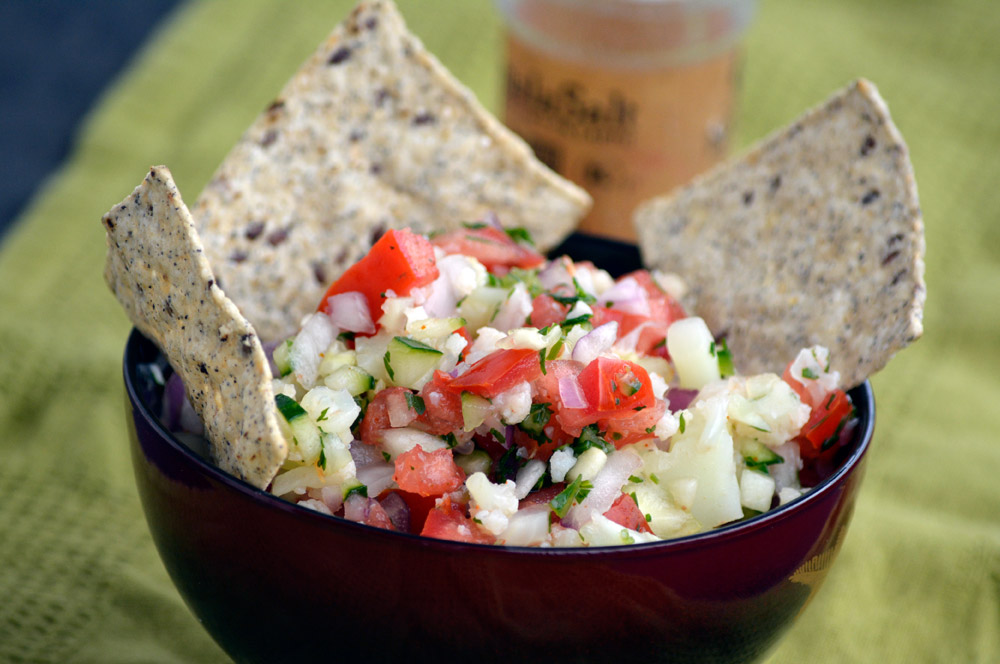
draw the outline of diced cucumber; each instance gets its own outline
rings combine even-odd
[[[284,377],[292,372],[291,355],[291,350],[293,343],[293,339],[289,338],[275,348],[272,355],[275,364],[280,376]]]
[[[463,424],[463,430],[467,432],[473,430],[482,425],[486,418],[490,414],[492,405],[489,400],[469,392],[462,392],[461,397]]]
[[[433,348],[417,340],[407,337],[396,336],[388,343],[384,358],[384,365],[390,381],[394,385],[419,390],[429,378],[443,356],[442,351]]]
[[[663,487],[645,482],[628,488],[635,499],[640,511],[644,515],[653,533],[661,537],[674,537],[696,531],[700,528],[693,517],[675,504],[670,498],[670,493],[664,491]]]
[[[345,501],[353,494],[358,494],[364,497],[367,497],[367,487],[356,478],[351,478],[343,484],[341,488],[342,490],[342,496]]]
[[[287,423],[292,435],[293,441],[302,457],[302,460],[308,463],[314,463],[319,457],[321,445],[319,429],[309,416],[306,410],[293,399],[283,394],[276,394],[275,401],[279,412]]]
[[[757,441],[745,441],[741,447],[742,454],[748,468],[757,469],[767,474],[767,466],[774,464],[782,463],[784,459],[769,447]]]
[[[489,475],[492,465],[492,460],[485,451],[476,449],[469,454],[465,455],[458,454],[454,455],[455,463],[469,476],[477,472]]]
[[[355,365],[343,365],[324,378],[324,384],[328,387],[335,390],[344,389],[353,396],[357,396],[375,387],[375,379],[363,369]]]
[[[406,331],[409,336],[425,343],[432,344],[446,340],[450,335],[465,325],[466,321],[460,317],[450,317],[446,318],[427,318],[407,324]]]
[[[458,308],[459,315],[466,320],[470,330],[477,330],[481,327],[488,325],[508,296],[508,289],[497,287],[484,286],[475,289],[462,301]]]
[[[566,474],[566,481],[572,481],[580,477],[584,480],[592,480],[603,467],[607,461],[608,455],[598,447],[589,447],[578,456],[576,463]]]
[[[688,389],[699,389],[709,383],[720,379],[720,373],[718,359],[715,353],[715,342],[704,320],[696,316],[678,320],[671,324],[667,332],[667,349],[676,369],[681,387]]]
[[[318,373],[320,377],[328,376],[344,366],[357,365],[355,350],[345,350],[337,340],[325,352],[319,366]]]

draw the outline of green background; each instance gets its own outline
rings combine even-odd
[[[822,590],[769,661],[1000,662],[1000,301],[1000,109],[1000,8],[987,0],[807,2],[771,0],[763,2],[747,40],[739,140],[741,146],[783,125],[857,76],[876,82],[911,150],[926,224],[928,296],[924,337],[873,379],[879,414],[868,472],[848,537]],[[168,164],[187,199],[192,202],[224,154],[300,63],[347,12],[352,2],[326,0],[290,3],[257,1],[189,3],[171,17],[90,116],[73,155],[34,201],[0,249],[0,662],[217,662],[226,660],[177,596],[152,547],[135,493],[126,445],[120,361],[129,323],[103,283],[104,237],[99,218],[138,184],[151,164]],[[493,110],[499,99],[500,20],[487,0],[400,0],[411,28]]]

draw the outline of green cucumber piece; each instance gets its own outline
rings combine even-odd
[[[487,399],[469,392],[462,392],[461,399],[463,422],[463,430],[467,432],[473,430],[482,425],[489,413],[491,408],[491,402]]]
[[[343,365],[324,379],[324,384],[331,389],[348,391],[351,396],[357,396],[375,388],[375,379],[363,369],[355,365]]]
[[[289,338],[284,342],[275,347],[272,356],[275,364],[280,376],[283,377],[292,372],[291,354],[291,350],[293,343],[293,339]]]
[[[456,454],[454,457],[455,463],[469,476],[477,472],[481,472],[489,476],[492,465],[492,460],[485,451],[477,449],[466,455]]]
[[[394,385],[406,387],[411,389],[420,390],[429,375],[438,365],[443,356],[442,352],[419,341],[408,337],[395,336],[388,344],[384,359],[387,374]]]
[[[767,474],[767,466],[775,464],[781,463],[785,460],[770,448],[758,441],[747,441],[742,445],[742,450],[746,466],[751,469],[756,469]]]

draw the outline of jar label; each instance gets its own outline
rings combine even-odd
[[[734,104],[738,59],[736,49],[687,65],[641,69],[613,69],[555,58],[508,35],[504,121],[531,145],[539,159],[564,176],[586,189],[594,197],[594,208],[579,226],[581,231],[632,241],[636,240],[631,217],[636,204],[666,192],[719,161],[727,151]]]

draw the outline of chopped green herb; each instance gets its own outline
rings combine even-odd
[[[553,512],[560,518],[564,518],[572,506],[576,502],[581,502],[592,489],[592,484],[588,481],[583,480],[581,475],[576,477],[566,488],[550,501],[550,506]]]
[[[685,418],[683,413],[680,413],[679,418],[679,432],[683,434],[685,432],[686,426]]]
[[[654,472],[649,475],[649,479],[655,484],[659,484],[660,482],[659,478],[658,477]]]
[[[348,490],[344,496],[345,501],[350,497],[355,494],[363,497],[368,497],[368,493],[367,486],[363,484],[358,484],[360,485],[355,486]]]
[[[615,449],[601,434],[596,424],[591,424],[583,428],[580,435],[572,444],[572,451],[578,456],[591,447],[597,447],[606,453],[610,453]]]
[[[819,378],[819,376],[814,370],[809,367],[802,368],[801,374],[803,378],[810,379],[814,380]]]
[[[517,455],[518,445],[513,445],[501,456],[496,465],[496,483],[502,484],[509,479],[514,479],[521,465],[520,459]]]
[[[318,466],[325,471],[327,466],[327,460],[325,454],[325,450],[321,444],[319,457],[318,462]]]
[[[382,451],[382,455],[384,459],[387,463],[391,461],[391,455],[387,452]]]
[[[535,244],[529,231],[522,227],[515,227],[511,228],[505,228],[505,231],[508,236],[516,242],[525,242],[533,246]]]
[[[506,440],[504,435],[495,428],[491,428],[490,432],[494,439],[501,445],[506,445]]]
[[[731,351],[729,350],[725,339],[724,338],[719,341],[721,347],[717,349],[717,355],[720,372],[721,377],[725,378],[730,376],[735,375],[735,371]]]
[[[546,360],[546,352],[545,348],[539,349],[539,359],[541,370],[543,375],[547,375],[547,372],[545,364]]]
[[[383,363],[388,376],[390,380],[394,380],[394,372],[392,368],[390,363],[391,359],[389,351],[386,351],[383,357]]]
[[[454,432],[450,432],[440,437],[446,442],[449,449],[453,449],[455,447],[459,444]]]
[[[637,483],[641,483],[644,481],[642,477],[639,477],[634,475],[630,475],[628,479],[630,482]]]
[[[582,288],[575,277],[572,280],[575,290],[575,294],[571,296],[566,296],[550,293],[550,296],[559,303],[568,306],[573,306],[576,302],[581,301],[587,304],[594,304],[596,299]]]
[[[592,314],[582,314],[572,318],[566,319],[561,322],[560,325],[563,329],[567,329],[579,324],[584,324],[589,322],[592,318]]]
[[[546,443],[550,440],[543,430],[548,423],[552,414],[549,403],[533,403],[526,418],[521,422],[517,426],[535,441],[542,444]]]
[[[338,334],[337,339],[344,341],[351,341],[355,339],[356,333],[349,331],[344,331]]]
[[[647,513],[644,516],[645,519],[648,524],[649,521],[650,523],[652,519],[651,514]]]
[[[557,358],[564,344],[563,340],[561,337],[553,346],[548,353],[547,360],[553,360]]]
[[[467,229],[472,230],[477,230],[485,228],[488,226],[485,222],[462,222],[462,226]]]
[[[627,528],[622,528],[620,535],[621,539],[624,544],[634,544],[636,539],[632,536]]]
[[[424,399],[418,395],[411,392],[407,391],[405,397],[408,407],[416,411],[418,415],[423,415],[426,410]]]
[[[329,408],[329,407],[325,408],[324,408],[316,420],[317,423],[323,421],[327,420],[327,415]]]
[[[654,348],[661,348],[666,346],[666,337],[664,337],[658,342],[654,345]]]
[[[646,433],[651,434],[655,432],[655,424],[654,426],[648,427],[645,430]]]

